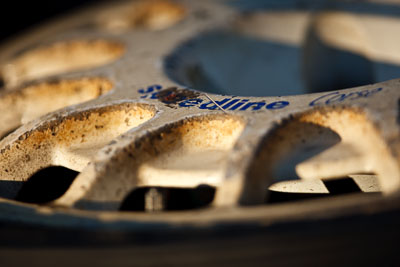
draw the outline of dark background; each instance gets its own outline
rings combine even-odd
[[[0,43],[11,37],[22,33],[26,30],[61,14],[72,11],[91,4],[95,4],[102,1],[96,0],[51,0],[53,1],[45,0],[33,0],[29,1],[13,0],[0,1],[0,8],[1,12],[0,19]]]

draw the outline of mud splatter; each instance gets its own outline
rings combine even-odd
[[[173,108],[177,108],[177,105],[181,102],[188,99],[196,98],[200,96],[200,93],[198,92],[186,89],[179,89],[176,87],[171,87],[163,90],[158,93],[158,100],[159,100],[164,103],[169,107]]]

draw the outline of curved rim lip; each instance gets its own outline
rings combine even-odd
[[[217,208],[211,207],[202,209],[156,213],[134,212],[106,211],[81,210],[63,207],[42,206],[35,204],[31,204],[0,198],[0,220],[4,223],[15,223],[51,227],[58,227],[74,229],[103,230],[115,230],[138,231],[151,228],[165,230],[172,228],[183,228],[187,227],[204,228],[221,225],[240,225],[249,224],[261,227],[282,223],[301,222],[324,220],[367,214],[373,214],[396,209],[400,200],[400,194],[395,194],[388,196],[358,193],[344,196],[336,196],[325,198],[300,201],[268,205],[224,207]]]

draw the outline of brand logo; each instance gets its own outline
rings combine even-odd
[[[247,110],[256,111],[265,109],[268,110],[282,109],[290,105],[290,102],[285,100],[272,102],[268,103],[266,100],[252,101],[249,99],[237,97],[227,97],[221,100],[209,101],[198,97],[198,94],[180,94],[179,99],[175,101],[178,106],[183,107],[197,107],[200,109],[215,110],[219,108],[218,106],[225,110],[232,110],[245,111]],[[372,89],[365,89],[353,92],[330,92],[318,97],[309,103],[309,106],[327,105],[331,104],[340,103],[344,101],[351,101],[363,98],[368,98],[383,90],[383,88],[376,88]],[[141,98],[150,99],[162,99],[174,96],[174,91],[167,91],[168,95],[163,96],[162,92],[164,92],[162,85],[152,85],[144,89],[139,89],[137,92],[141,94]]]
[[[332,92],[321,96],[309,103],[310,106],[334,104],[334,103],[338,103],[342,102],[346,100],[350,100],[350,101],[362,98],[367,98],[383,90],[381,89],[383,88],[375,88],[374,89],[370,89],[370,90],[366,89],[354,92],[343,93],[341,92]]]

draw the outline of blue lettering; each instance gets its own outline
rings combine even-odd
[[[266,106],[266,109],[280,109],[285,107],[289,105],[290,103],[287,101],[279,101],[271,103]]]
[[[239,101],[239,99],[235,99],[231,101],[224,105],[222,108],[225,109],[229,108],[229,107]]]
[[[342,102],[345,98],[346,100],[346,95],[344,94],[340,94],[336,95],[328,99],[325,103],[326,104],[327,104],[338,102]]]
[[[189,99],[179,103],[179,107],[188,107],[197,106],[201,109],[216,110],[220,105],[223,109],[236,110],[238,109],[244,111],[250,109],[254,111],[259,110],[264,107],[269,110],[276,109],[281,109],[291,104],[287,101],[278,101],[267,104],[265,100],[258,102],[248,102],[250,99],[234,99],[231,97],[218,101],[211,101],[201,104],[204,100],[199,98],[193,99]],[[341,91],[339,92],[331,92],[318,97],[309,103],[309,106],[338,103],[348,100],[356,100],[356,99],[369,97],[383,90],[383,88],[375,88],[370,90],[366,89],[360,91],[345,93]],[[158,99],[159,92],[163,87],[160,85],[152,85],[144,89],[139,89],[138,93],[142,94],[140,98]]]
[[[262,108],[266,103],[264,102],[250,102],[248,103],[244,106],[239,110],[246,110],[250,107],[252,107],[252,110],[258,110]]]
[[[148,86],[146,90],[142,89],[140,89],[137,91],[141,94],[146,94],[154,92],[154,90],[161,90],[162,88],[162,86],[160,85],[151,85],[153,86]]]
[[[346,98],[348,100],[354,100],[364,96],[363,92],[365,91],[360,91],[362,92],[353,92],[347,95]]]
[[[371,90],[367,96],[369,96],[379,92],[383,90],[383,88],[377,88],[372,90]]]
[[[204,109],[213,110],[217,109],[218,107],[216,104],[214,104],[216,103],[221,106],[222,105],[231,99],[232,98],[226,98],[220,101],[216,101],[215,102],[210,101],[199,106],[200,109]]]
[[[334,92],[323,95],[315,99],[311,102],[308,104],[311,106],[323,104],[329,104],[342,102],[345,100],[355,100],[364,97],[369,97],[377,93],[378,92],[382,91],[383,88],[374,88],[376,89],[368,90],[364,90],[356,92],[344,93]]]
[[[204,100],[198,98],[196,99],[191,99],[184,101],[180,103],[179,104],[180,107],[188,107],[195,106],[199,104]]]
[[[159,92],[154,92],[156,93],[151,94],[150,99],[158,99]]]
[[[239,103],[234,105],[234,106],[229,109],[230,110],[235,110],[244,104],[244,103],[249,101],[249,99],[242,99],[240,103],[239,101]]]
[[[314,100],[308,105],[313,106],[315,105],[320,103],[317,103],[318,101],[329,96],[333,95],[337,95],[338,93],[339,92],[334,92],[332,93],[331,93],[321,96]]]

